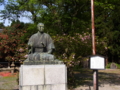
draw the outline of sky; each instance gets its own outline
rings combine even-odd
[[[19,18],[20,22],[29,23],[33,22],[28,18],[20,16],[22,17]],[[6,19],[4,23],[3,23],[5,27],[6,26],[10,26],[11,25],[11,21],[7,19]],[[2,5],[0,5],[0,10],[4,10],[4,6]],[[3,21],[3,19],[2,21],[0,16],[0,23],[2,23]]]

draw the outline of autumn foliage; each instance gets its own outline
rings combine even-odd
[[[23,57],[24,59],[24,55],[23,55],[26,50],[26,48],[25,50],[26,46],[22,41],[21,37],[25,35],[23,34],[27,31],[22,29],[24,28],[19,28],[20,26],[20,24],[15,24],[10,27],[4,28],[3,32],[0,36],[0,52],[1,50],[0,55],[0,60],[3,61],[20,61]]]
[[[7,35],[0,33],[0,38],[3,39],[8,39],[8,35]]]

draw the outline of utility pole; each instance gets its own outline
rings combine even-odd
[[[92,28],[92,51],[93,55],[96,55],[96,51],[95,40],[95,30],[94,17],[94,0],[91,0],[91,14]],[[93,86],[94,90],[98,90],[98,70],[93,70]]]

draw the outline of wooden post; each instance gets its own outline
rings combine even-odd
[[[92,27],[92,50],[94,56],[96,53],[95,40],[95,31],[94,18],[94,0],[91,0],[91,15]]]

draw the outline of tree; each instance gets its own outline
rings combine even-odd
[[[11,20],[18,20],[18,19],[23,12],[30,12],[32,18],[31,18],[34,22],[35,23],[41,22],[45,23],[46,27],[50,30],[47,30],[52,33],[66,33],[70,34],[74,32],[81,32],[86,30],[86,28],[90,28],[90,4],[89,0],[80,1],[78,0],[58,0],[38,0],[19,0],[13,1],[15,0],[10,0],[8,4],[6,5],[6,9],[2,11],[3,15],[2,17],[4,17],[3,19],[9,18]],[[26,16],[29,17],[29,15]]]
[[[19,19],[22,12],[20,11],[19,10],[19,9],[15,2],[7,2],[9,3],[5,4],[4,8],[5,6],[5,9],[0,11],[0,14],[2,15],[0,15],[4,21],[7,19],[11,21],[14,21]]]
[[[78,0],[54,0],[53,2],[49,0],[47,1],[48,0],[44,1],[43,2],[43,3],[46,7],[46,12],[41,15],[40,20],[46,24],[47,28],[50,27],[51,30],[52,28],[52,32],[50,29],[49,32],[50,30],[53,34],[54,32],[64,34],[62,33],[71,34],[75,32],[81,32],[86,30],[86,28],[89,28],[90,22],[90,4],[89,0],[80,1]]]
[[[120,4],[118,0],[112,1],[113,0],[105,1],[100,0],[102,1],[97,0],[95,3],[95,18],[96,22],[95,20],[96,24],[96,33],[98,40],[99,43],[103,43],[102,44],[104,47],[104,51],[102,51],[102,55],[103,54],[108,57],[110,62],[112,61],[116,62],[120,62],[118,61],[120,56],[119,54],[120,50],[119,44],[120,44],[119,38],[120,36],[119,23],[120,25],[119,20],[120,20],[119,17],[120,17],[119,12],[116,12],[120,9],[119,4]],[[100,50],[97,51],[100,53]]]
[[[0,28],[1,30],[4,26],[3,23],[0,23]]]
[[[8,18],[10,18],[10,20],[18,20],[18,19],[22,13],[28,12],[32,14],[31,15],[27,14],[26,17],[31,17],[34,23],[33,25],[27,27],[30,34],[26,34],[26,37],[35,32],[35,25],[39,22],[43,22],[45,25],[45,29],[49,34],[54,35],[60,34],[60,35],[64,34],[71,35],[71,36],[76,35],[73,33],[91,33],[91,14],[90,9],[91,5],[89,0],[9,0],[8,4],[6,4],[6,9],[0,12],[4,13],[2,15],[3,19]],[[109,57],[110,61],[112,61],[112,57],[114,61],[119,62],[116,60],[119,60],[120,56],[119,54],[120,50],[119,43],[120,45],[120,39],[119,41],[120,34],[119,25],[120,17],[120,13],[118,12],[120,8],[120,4],[119,0],[96,0],[94,1],[95,5],[95,23],[97,51],[98,54],[101,54],[106,56]]]
[[[0,5],[4,4],[4,0],[0,0]]]

